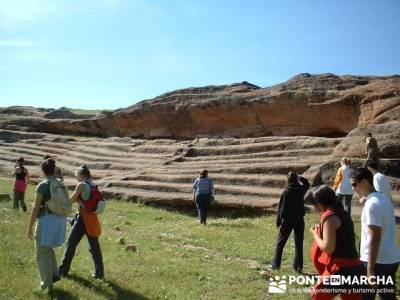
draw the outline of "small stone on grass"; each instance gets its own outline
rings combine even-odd
[[[127,247],[126,245],[125,251],[128,252],[136,252],[137,250],[137,249],[135,245],[128,245]]]

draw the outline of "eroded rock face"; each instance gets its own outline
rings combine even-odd
[[[16,158],[23,157],[30,174],[31,182],[39,183],[42,178],[40,167],[44,155],[51,155],[65,175],[64,183],[72,191],[77,183],[74,177],[76,168],[83,164],[89,166],[93,178],[99,186],[107,199],[121,199],[169,208],[186,208],[195,210],[192,187],[193,182],[201,170],[208,169],[215,184],[216,203],[212,205],[215,210],[233,210],[247,208],[251,212],[271,212],[276,210],[283,189],[287,184],[286,174],[291,171],[301,174],[310,180],[314,187],[321,184],[332,185],[334,177],[339,166],[339,158],[332,157],[332,152],[344,138],[302,137],[265,137],[237,139],[233,138],[216,139],[212,138],[199,138],[192,140],[150,139],[152,140],[125,138],[72,137],[61,135],[4,130],[0,130],[0,174],[8,177],[15,165]],[[393,189],[393,200],[397,208],[400,202],[400,159],[382,159],[383,170],[390,176]],[[351,157],[351,168],[363,165],[365,160]]]
[[[282,190],[286,184],[285,173],[295,171],[311,180],[314,186],[322,184],[332,185],[341,157],[346,156],[351,158],[353,167],[365,164],[365,134],[370,131],[378,142],[382,159],[382,168],[390,177],[394,193],[393,201],[397,207],[400,201],[400,76],[383,77],[320,75],[300,74],[284,83],[267,88],[260,88],[246,82],[231,85],[191,88],[174,91],[118,111],[90,115],[78,116],[66,109],[57,110],[18,107],[0,108],[0,174],[10,174],[16,159],[23,155],[33,178],[38,182],[41,176],[39,166],[45,153],[52,155],[66,174],[66,183],[70,189],[76,184],[73,178],[76,167],[84,163],[89,166],[95,179],[107,197],[141,202],[153,205],[193,207],[192,183],[199,171],[205,168],[209,169],[216,184],[218,197],[215,207],[272,210],[276,208]]]
[[[332,185],[334,181],[337,171],[340,167],[340,159],[331,159],[321,164],[316,164],[310,167],[303,175],[310,179],[311,186],[318,186],[324,184]],[[389,160],[383,160],[380,162],[379,171],[392,178],[394,180],[396,178],[395,185],[392,184],[392,188],[396,190],[400,190],[400,180],[397,178],[400,178],[400,159],[393,159]],[[356,159],[352,158],[350,161],[350,168],[355,169],[353,168],[364,167],[366,161],[362,159]]]
[[[333,74],[312,75],[305,73],[296,76],[284,83],[266,88],[260,88],[246,82],[237,84],[184,89],[164,94],[153,99],[144,101],[125,109],[118,110],[106,116],[89,118],[84,120],[57,119],[51,120],[36,115],[0,120],[0,128],[16,130],[20,127],[25,130],[42,132],[109,137],[110,136],[122,136],[152,138],[194,138],[199,136],[228,137],[244,137],[300,135],[336,137],[345,136],[354,128],[400,120],[400,76],[383,77],[361,76],[337,76]]]
[[[87,119],[93,117],[92,115],[88,114],[77,114],[73,112],[67,108],[63,107],[62,107],[58,109],[54,109],[45,114],[44,115],[45,118],[50,119]]]
[[[380,156],[383,158],[400,158],[400,122],[395,121],[382,124],[375,124],[362,128],[357,128],[350,132],[346,137],[335,149],[333,153],[333,157],[341,157],[345,156],[350,157],[366,158],[365,134],[370,133],[376,138],[380,152]]]

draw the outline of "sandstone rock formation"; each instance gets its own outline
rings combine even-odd
[[[252,212],[269,212],[275,210],[282,190],[286,186],[285,175],[288,171],[295,171],[312,180],[319,171],[323,183],[331,184],[338,165],[338,160],[332,156],[334,149],[344,139],[340,138],[306,137],[267,137],[238,139],[234,138],[216,139],[175,140],[163,139],[150,140],[126,138],[89,138],[61,136],[52,134],[28,133],[0,130],[0,159],[0,174],[10,174],[16,159],[20,156],[24,157],[34,182],[38,182],[41,177],[39,165],[44,155],[49,154],[56,158],[57,164],[66,174],[65,184],[72,189],[76,183],[73,178],[75,169],[82,163],[88,164],[97,183],[109,199],[120,199],[171,208],[190,208],[194,210],[192,190],[192,184],[199,171],[205,168],[209,169],[210,175],[215,182],[216,194],[216,202],[214,209],[235,210],[244,208]],[[400,201],[400,179],[390,178],[397,186],[394,193],[396,206]]]
[[[312,75],[305,73],[296,76],[284,83],[266,88],[260,88],[246,82],[230,85],[183,89],[161,95],[153,99],[144,101],[125,109],[117,110],[111,115],[80,120],[39,118],[34,116],[4,119],[0,122],[0,129],[23,129],[29,131],[76,135],[92,135],[105,137],[116,136],[124,136],[146,138],[168,138],[189,139],[197,137],[245,137],[301,135],[316,136],[345,136],[356,127],[383,123],[399,119],[400,105],[400,76],[379,77],[365,76],[337,76],[333,74]]]
[[[385,158],[391,158],[395,159],[400,157],[400,111],[397,116],[398,120],[382,124],[376,124],[361,128],[356,128],[350,132],[335,150],[332,154],[336,157],[340,157],[344,156],[361,158],[365,157],[365,153],[366,149],[365,144],[365,134],[370,133],[377,139],[381,156]]]
[[[39,165],[44,154],[51,154],[67,175],[66,183],[71,189],[75,183],[72,178],[76,167],[85,162],[92,170],[95,178],[107,197],[140,202],[167,207],[193,207],[192,192],[192,182],[201,169],[208,168],[216,184],[217,201],[215,208],[233,209],[246,208],[251,210],[274,211],[285,183],[285,174],[289,171],[295,171],[309,178],[314,185],[332,184],[341,156],[350,156],[354,166],[365,164],[364,136],[369,131],[376,137],[381,150],[382,166],[390,177],[394,191],[394,202],[397,207],[400,203],[400,76],[377,77],[369,76],[338,76],[331,74],[314,75],[300,74],[284,83],[267,88],[260,88],[246,82],[231,85],[191,88],[174,91],[120,110],[98,114],[78,115],[66,109],[57,110],[13,107],[0,109],[0,174],[9,174],[17,157],[24,156],[35,181],[40,179]]]

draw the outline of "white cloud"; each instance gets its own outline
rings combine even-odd
[[[29,40],[19,39],[8,39],[4,40],[0,40],[0,47],[31,47],[40,46],[40,44]]]

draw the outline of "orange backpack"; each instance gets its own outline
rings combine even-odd
[[[80,215],[83,219],[87,235],[91,237],[96,238],[100,236],[101,232],[101,227],[97,214],[96,214],[92,212],[88,212],[85,208],[81,207],[80,207],[79,211]]]

